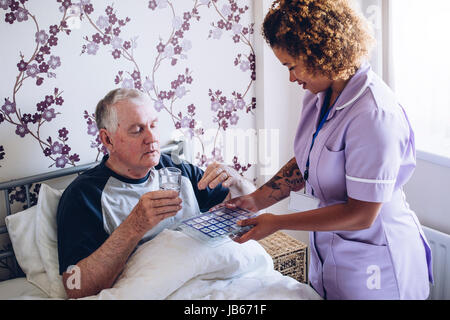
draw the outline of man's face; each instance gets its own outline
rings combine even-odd
[[[118,125],[116,132],[110,134],[112,144],[109,151],[112,162],[120,166],[121,173],[129,177],[139,177],[143,173],[147,173],[150,168],[155,166],[159,163],[160,155],[159,134],[157,125],[158,119],[152,107],[147,104],[135,104],[129,101],[120,101],[114,105],[117,111]]]

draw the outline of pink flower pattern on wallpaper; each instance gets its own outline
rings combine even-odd
[[[52,54],[52,49],[58,45],[58,37],[62,34],[70,35],[65,19],[67,13],[64,9],[60,23],[41,30],[37,18],[29,12],[26,6],[27,0],[0,0],[0,8],[7,11],[5,15],[5,22],[12,24],[27,21],[29,17],[36,27],[35,38],[35,50],[29,58],[20,53],[20,58],[17,64],[17,76],[10,96],[4,97],[0,111],[0,125],[8,125],[12,126],[14,133],[21,138],[31,136],[39,145],[45,157],[49,158],[51,162],[50,167],[55,166],[62,169],[68,164],[75,165],[80,159],[76,153],[71,154],[68,142],[68,131],[64,136],[58,135],[54,137],[41,137],[41,128],[61,114],[60,110],[64,101],[61,91],[55,87],[52,93],[46,93],[42,100],[36,103],[36,111],[32,113],[22,113],[20,106],[21,89],[25,82],[32,82],[37,86],[41,86],[46,79],[55,78],[54,70],[61,66],[61,58]],[[54,143],[61,145],[59,149],[54,149]],[[5,156],[4,151],[0,160]]]
[[[0,145],[0,160],[3,160],[4,158],[4,156],[5,154],[3,145]],[[1,120],[1,116],[0,114],[0,118]]]
[[[155,110],[159,112],[167,112],[171,118],[175,129],[179,130],[190,139],[197,137],[203,146],[202,137],[205,128],[200,127],[195,119],[196,111],[196,106],[191,103],[187,104],[182,111],[175,111],[190,92],[189,87],[194,80],[190,69],[186,67],[183,74],[175,74],[174,78],[166,83],[155,83],[155,77],[161,64],[166,63],[173,67],[177,66],[180,60],[186,60],[192,44],[188,36],[192,24],[201,19],[200,12],[201,7],[216,11],[217,21],[213,22],[208,38],[212,40],[219,40],[225,32],[230,32],[234,44],[243,44],[251,51],[247,54],[239,53],[233,61],[235,67],[241,72],[246,72],[250,74],[248,84],[242,92],[234,91],[231,96],[224,96],[221,90],[209,89],[209,95],[212,103],[213,121],[217,126],[217,136],[221,130],[225,131],[229,127],[238,125],[240,113],[252,113],[256,106],[256,99],[247,97],[249,90],[256,79],[255,66],[255,53],[249,38],[253,32],[253,24],[246,26],[240,24],[241,16],[247,12],[248,6],[239,7],[235,0],[222,1],[222,6],[218,5],[219,0],[211,0],[195,1],[191,10],[178,14],[175,6],[171,1],[161,0],[150,0],[147,7],[153,11],[170,9],[173,15],[170,38],[161,40],[155,45],[156,57],[151,74],[143,74],[140,69],[139,62],[134,58],[133,50],[137,48],[137,38],[125,39],[121,36],[123,29],[128,23],[132,23],[130,17],[120,17],[112,5],[106,7],[102,13],[95,21],[91,16],[95,9],[92,3],[84,4],[83,9],[83,15],[92,27],[93,33],[89,36],[84,37],[86,43],[82,48],[81,54],[96,55],[102,47],[110,52],[113,60],[124,59],[130,63],[130,70],[119,70],[114,79],[114,85],[126,88],[135,88],[145,93],[152,99]],[[209,158],[205,153],[196,155],[197,165],[204,167],[214,161],[224,161],[214,141],[213,149]],[[88,134],[93,135],[95,122],[94,117],[85,110],[83,115],[87,120]],[[91,147],[97,150],[97,159],[101,153],[106,153],[106,149],[102,146],[97,135],[95,141],[91,141]],[[248,166],[239,165],[240,171]]]
[[[212,121],[216,126],[216,139],[220,132],[239,125],[239,121],[246,115],[252,116],[256,105],[256,99],[249,96],[250,89],[256,78],[255,67],[255,54],[250,38],[253,33],[253,24],[244,25],[242,17],[250,8],[244,4],[241,8],[236,0],[192,0],[192,7],[188,10],[181,10],[175,6],[176,1],[160,0],[149,0],[147,7],[151,14],[158,14],[158,10],[168,10],[174,15],[165,27],[172,31],[167,39],[160,38],[154,46],[156,56],[151,73],[144,73],[134,54],[137,49],[137,37],[126,38],[123,34],[124,28],[133,23],[131,18],[122,16],[115,10],[113,2],[105,8],[96,7],[93,0],[54,0],[61,14],[61,18],[47,26],[40,26],[39,17],[30,12],[27,6],[29,0],[0,0],[0,12],[4,11],[4,22],[8,24],[27,23],[35,29],[32,40],[35,50],[27,57],[19,51],[15,64],[17,73],[13,78],[12,90],[6,97],[0,97],[0,125],[9,126],[17,139],[30,138],[37,143],[42,151],[42,156],[49,160],[49,167],[63,168],[69,165],[74,167],[80,160],[80,156],[71,149],[69,138],[70,131],[65,127],[58,128],[52,136],[42,136],[42,129],[61,115],[64,110],[63,88],[54,87],[51,92],[42,92],[35,105],[35,109],[24,112],[20,105],[24,82],[39,87],[45,82],[52,83],[64,62],[54,49],[60,45],[63,37],[71,37],[71,31],[68,25],[69,11],[75,6],[80,10],[82,23],[90,25],[92,31],[83,38],[84,42],[80,52],[94,60],[101,49],[109,53],[112,65],[119,61],[122,67],[128,65],[128,69],[118,70],[111,82],[116,86],[138,89],[149,96],[156,111],[168,114],[172,121],[174,128],[190,139],[196,138],[201,142],[203,152],[195,155],[196,164],[203,167],[214,161],[223,162],[222,151],[215,141],[211,152],[205,149],[203,139],[205,130],[195,118],[200,109],[188,99],[194,79],[195,70],[185,65],[193,45],[190,39],[190,32],[193,25],[201,20],[203,10],[210,10],[216,18],[210,25],[210,30],[205,32],[209,41],[218,41],[228,34],[230,44],[242,51],[229,61],[230,67],[234,67],[236,72],[248,73],[248,84],[243,88],[236,88],[229,96],[219,88],[210,88],[204,94],[210,96],[211,106],[202,106],[202,114],[210,112]],[[92,137],[89,147],[97,151],[97,159],[107,151],[100,141],[94,115],[85,110],[82,115],[86,124],[88,135]],[[173,68],[173,76],[163,82],[156,80],[160,68],[164,63]],[[10,191],[10,202],[25,202],[20,187]],[[235,156],[232,166],[243,175],[251,165],[242,165]],[[0,144],[0,165],[7,156],[7,150]],[[94,18],[94,13],[99,15]]]

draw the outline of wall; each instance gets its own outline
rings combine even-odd
[[[180,136],[192,142],[195,163],[204,167],[213,160],[227,161],[252,179],[254,174],[247,172],[248,162],[224,154],[224,138],[226,133],[237,128],[255,128],[255,55],[252,42],[253,13],[251,1],[240,1],[238,5],[232,0],[171,1],[161,0],[124,2],[98,1],[24,1],[6,0],[0,7],[0,37],[5,45],[1,49],[0,107],[0,182],[75,165],[87,163],[101,159],[104,151],[99,143],[93,114],[97,101],[114,87],[135,87],[148,95],[159,113],[162,144]]]
[[[259,174],[262,168],[271,168],[262,174],[257,176],[258,185],[262,185],[266,182],[294,156],[293,149],[293,145],[295,134],[300,117],[304,92],[297,84],[289,82],[289,76],[288,69],[279,62],[272,50],[265,41],[261,35],[261,26],[266,13],[273,1],[267,0],[260,1],[254,0],[255,20],[255,44],[257,60],[257,72],[258,76],[256,84],[256,93],[258,104],[258,111],[256,115],[256,125],[259,130],[266,130],[272,134],[278,134],[277,138],[278,144],[277,148],[270,153],[265,150],[260,150],[261,153],[271,155],[270,161],[264,158],[259,163]],[[283,214],[290,213],[288,207],[289,199],[286,199],[266,209],[265,211],[277,214]],[[308,244],[308,232],[294,231],[286,231],[287,233]]]
[[[301,94],[293,84],[289,83],[289,77],[288,70],[280,64],[273,52],[261,35],[261,28],[265,14],[272,1],[255,1],[255,46],[257,55],[257,71],[258,77],[256,85],[256,92],[258,104],[258,112],[256,116],[256,125],[258,129],[266,130],[269,135],[277,135],[278,148],[274,150],[266,150],[260,152],[270,155],[270,159],[271,169],[261,173],[258,177],[259,184],[263,184],[269,179],[293,156],[292,145],[293,141],[292,132],[293,123],[287,119],[294,118],[299,118],[301,107]],[[269,159],[261,159],[260,167],[264,167],[264,164],[269,164]]]
[[[450,192],[450,167],[440,164],[418,158],[416,169],[412,177],[404,189],[408,202],[418,217],[420,222],[424,225],[445,233],[450,234],[450,209],[448,204],[448,200]]]
[[[145,1],[79,0],[1,0],[0,5],[0,38],[3,43],[0,55],[0,182],[100,160],[105,151],[100,144],[93,114],[97,103],[107,92],[116,87],[134,87],[148,95],[160,119],[161,145],[175,138],[184,138],[190,142],[194,163],[204,168],[214,160],[230,164],[250,180],[254,179],[256,171],[249,161],[255,158],[250,152],[254,149],[239,153],[226,149],[226,136],[239,128],[255,129],[256,124],[255,78],[255,51],[253,45],[253,7],[251,1],[217,0],[150,0]],[[15,212],[24,208],[25,198],[23,189],[10,190],[8,197]],[[0,221],[5,215],[3,194],[0,198]],[[37,192],[32,193],[32,204],[37,202]]]

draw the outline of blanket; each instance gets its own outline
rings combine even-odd
[[[165,230],[156,237],[140,246],[130,257],[122,273],[112,288],[102,290],[99,294],[85,299],[153,299],[157,300],[168,299],[190,299],[194,300],[203,299],[245,300],[294,299],[298,300],[309,299],[320,299],[316,292],[308,285],[301,283],[274,270],[272,259],[258,242],[252,240],[242,244],[229,241],[217,247],[211,247],[200,241],[190,237],[180,231]]]

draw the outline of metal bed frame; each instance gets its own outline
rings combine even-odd
[[[30,187],[35,183],[41,182],[71,175],[77,174],[79,175],[85,171],[99,164],[101,162],[99,161],[82,165],[53,171],[13,180],[0,183],[0,192],[3,191],[6,211],[6,215],[12,215],[10,200],[9,202],[9,193],[11,189],[15,190],[16,187],[25,187],[26,199],[27,208],[31,207]],[[184,154],[185,150],[185,141],[175,141],[161,148],[161,153],[170,154],[174,159],[181,160],[179,156]],[[13,263],[14,273],[21,273],[16,260],[12,247],[11,249],[0,251],[0,261],[4,261],[8,258],[14,258]],[[9,233],[6,226],[0,226],[0,235]]]

